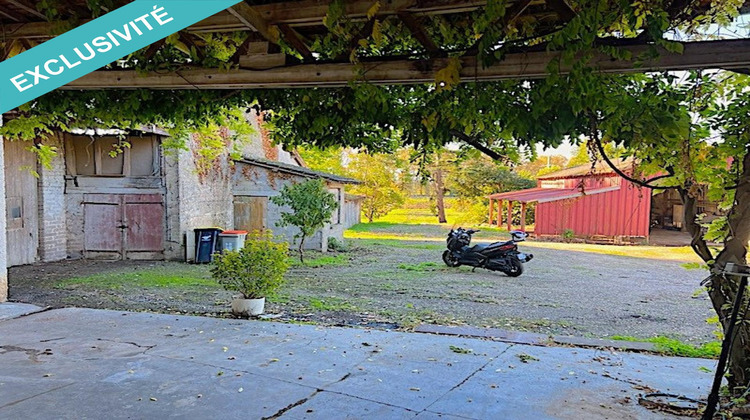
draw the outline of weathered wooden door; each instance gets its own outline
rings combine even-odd
[[[30,143],[18,141],[6,141],[4,145],[5,149],[5,173],[7,230],[6,229],[7,251],[7,262],[8,266],[28,264],[35,262],[37,258],[38,246],[38,207],[37,180],[29,169],[36,168],[36,156],[26,149]]]
[[[123,195],[103,194],[87,194],[84,201],[84,254],[86,258],[109,259],[143,259],[156,260],[164,258],[164,209],[162,196],[157,194]]]
[[[234,196],[234,228],[240,230],[245,230],[249,232],[266,230],[267,226],[266,217],[268,197],[248,196]]]

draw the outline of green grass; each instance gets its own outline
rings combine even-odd
[[[409,271],[418,271],[422,272],[431,271],[436,271],[442,268],[439,264],[432,262],[421,262],[414,264],[399,264],[397,268]]]
[[[180,266],[158,267],[134,270],[128,272],[116,271],[68,279],[57,282],[53,287],[58,288],[80,287],[84,288],[118,290],[126,287],[133,288],[193,288],[204,287],[219,289],[223,287],[211,278],[208,265],[184,265]]]
[[[678,340],[662,336],[647,338],[638,338],[630,336],[616,336],[609,337],[614,340],[644,342],[654,343],[657,351],[664,354],[674,356],[700,358],[718,358],[721,351],[721,342],[717,341],[708,342],[697,346],[685,343]]]
[[[349,302],[341,298],[333,297],[324,297],[318,298],[310,297],[308,300],[309,307],[315,310],[326,311],[355,311],[357,310],[356,306]]]
[[[305,255],[304,263],[301,263],[297,254],[292,255],[289,257],[289,261],[292,267],[303,267],[316,268],[332,266],[343,266],[349,264],[350,260],[346,254],[325,255],[320,253],[314,254],[315,256],[311,258],[308,251]]]

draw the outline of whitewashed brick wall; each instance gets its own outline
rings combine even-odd
[[[61,260],[67,258],[67,232],[65,198],[64,194],[65,188],[65,163],[62,142],[58,136],[53,136],[45,143],[58,148],[58,153],[52,160],[49,168],[39,164],[38,194],[39,198],[39,256],[41,261],[45,262]]]

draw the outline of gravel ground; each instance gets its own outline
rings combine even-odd
[[[267,312],[281,314],[281,320],[408,329],[421,323],[464,324],[563,335],[598,337],[621,335],[640,337],[664,335],[695,343],[712,340],[714,327],[705,322],[713,313],[705,292],[693,297],[705,272],[683,269],[679,262],[547,249],[521,245],[521,249],[535,254],[522,276],[513,278],[497,273],[463,267],[449,269],[441,263],[442,242],[351,240],[355,247],[342,262],[315,268],[295,267],[290,272],[286,286],[268,305]],[[142,287],[98,288],[85,285],[65,285],[64,279],[106,272],[112,275],[155,272],[183,273],[187,276],[208,278],[207,267],[168,262],[133,262],[67,261],[58,263],[11,268],[10,273],[10,300],[55,307],[70,306],[226,316],[231,295],[216,286],[201,284],[182,287]]]

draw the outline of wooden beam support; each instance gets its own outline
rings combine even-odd
[[[8,10],[4,8],[0,8],[0,16],[2,16],[15,22],[19,22],[21,21]]]
[[[520,230],[525,232],[526,228],[526,207],[527,203],[521,201],[520,225]]]
[[[279,32],[277,28],[268,24],[268,22],[262,17],[260,13],[243,1],[226,10],[236,17],[245,27],[261,34],[264,38],[277,45],[279,41]]]
[[[547,5],[558,14],[561,19],[567,22],[576,16],[575,12],[568,4],[565,0],[546,0]]]
[[[528,7],[531,4],[532,0],[519,0],[519,1],[507,7],[504,15],[500,20],[500,22],[493,22],[491,25],[501,24],[503,33],[508,26],[519,17]],[[482,42],[485,38],[486,34],[485,32],[472,46],[464,55],[476,55]]]
[[[508,232],[512,231],[512,216],[513,202],[510,200],[508,200],[507,209],[507,228]]]
[[[432,57],[444,56],[444,53],[434,42],[426,32],[423,26],[415,16],[410,13],[401,12],[397,14],[399,18],[409,30],[414,38],[421,44],[430,55]]]
[[[498,207],[498,211],[496,225],[500,229],[502,225],[502,216],[503,204],[503,200],[498,200],[497,203]]]
[[[492,225],[494,214],[494,200],[490,198],[489,201],[489,211],[488,224],[491,225]]]
[[[286,24],[292,27],[303,26],[322,26],[322,22],[328,11],[329,2],[317,0],[306,0],[250,6],[244,2],[205,19],[187,28],[187,32],[228,32],[251,28],[259,32],[269,40],[278,39],[278,34],[274,37],[273,25]],[[460,1],[456,0],[393,0],[384,2],[378,12],[378,16],[390,16],[402,12],[420,15],[436,15],[469,12],[485,5],[487,0]],[[54,24],[47,21],[12,24],[6,24],[3,31],[0,35],[0,39],[21,38],[39,38],[48,39],[54,36],[55,28],[68,22],[64,21]],[[368,11],[374,3],[372,0],[355,0],[345,2],[347,16],[353,20],[366,19]],[[81,26],[92,19],[80,19],[74,23]]]
[[[98,71],[87,75],[67,85],[62,89],[133,89],[138,88],[161,89],[236,89],[345,86],[359,77],[352,63],[334,63],[330,64],[303,64],[260,71],[245,70],[189,69],[176,72],[139,74],[134,71]],[[590,63],[602,73],[626,73],[673,70],[750,68],[750,39],[684,43],[684,54],[678,54],[660,50],[661,55],[655,59],[636,63],[614,59],[604,54],[595,55]],[[475,57],[462,57],[461,76],[463,81],[487,81],[507,79],[534,79],[547,77],[547,66],[551,60],[558,58],[560,53],[542,51],[525,53],[508,54],[504,60],[485,68],[480,65]],[[433,83],[436,72],[447,65],[447,59],[436,59],[362,62],[359,68],[367,81],[377,84],[400,84]],[[635,57],[648,51],[650,47],[641,45],[625,47]],[[562,66],[561,73],[569,73],[570,67]]]
[[[313,55],[306,43],[303,41],[301,36],[291,27],[287,24],[279,24],[278,27],[285,40],[298,52],[302,55],[305,60],[313,60]]]
[[[6,2],[11,4],[28,13],[34,16],[42,19],[47,20],[47,17],[35,8],[28,4],[24,1],[18,0],[6,0]]]

